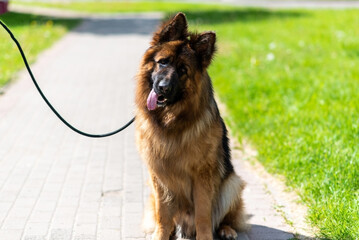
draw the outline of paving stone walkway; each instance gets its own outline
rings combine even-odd
[[[75,134],[60,122],[42,101],[26,73],[23,71],[0,98],[0,240],[114,240],[147,239],[140,227],[144,203],[148,192],[146,184],[146,170],[140,159],[135,147],[133,126],[118,135],[104,139],[91,139]],[[89,18],[40,56],[32,68],[41,86],[49,99],[64,117],[80,129],[95,133],[107,132],[121,126],[133,116],[134,102],[134,77],[141,57],[148,45],[151,33],[155,28],[161,16],[149,15],[104,16]],[[240,239],[262,240],[267,239],[277,240],[292,238],[291,228],[273,208],[273,201],[267,197],[263,183],[252,174],[242,167],[238,159],[235,159],[237,170],[248,183],[245,198],[249,219],[253,229],[249,233],[241,234]]]

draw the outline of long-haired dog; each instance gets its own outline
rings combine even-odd
[[[152,239],[157,240],[167,240],[176,233],[176,229],[185,237],[194,237],[198,240],[213,240],[213,232],[217,232],[221,239],[236,239],[238,231],[242,231],[246,228],[242,197],[244,182],[235,173],[231,162],[229,144],[226,127],[221,117],[215,100],[211,81],[207,69],[211,62],[215,49],[216,36],[214,32],[207,32],[196,34],[188,32],[186,18],[183,13],[178,13],[175,17],[162,25],[154,35],[150,46],[144,55],[137,78],[136,99],[136,141],[142,157],[149,169],[151,192],[149,205],[145,214],[144,224],[147,232],[153,232]]]

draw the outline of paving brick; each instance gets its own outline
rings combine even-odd
[[[26,208],[30,208],[30,209],[36,204],[37,198],[31,197],[32,198],[22,197],[18,197],[16,201],[15,202],[13,207],[16,209]]]
[[[82,224],[97,224],[98,213],[88,212],[84,212],[82,213],[78,213],[77,215],[77,219],[76,223],[81,225]]]
[[[55,211],[55,215],[59,216],[63,216],[66,217],[66,216],[70,217],[74,217],[76,213],[78,210],[78,206],[76,205],[74,206],[57,206],[56,210]]]
[[[25,236],[46,236],[47,233],[49,228],[49,222],[38,222],[34,223],[29,223],[25,229]]]
[[[76,240],[95,240],[96,238],[96,236],[94,235],[83,234],[81,235],[75,235],[73,239]]]
[[[56,201],[44,200],[40,200],[42,201],[38,201],[35,207],[36,210],[41,211],[54,211],[56,207],[57,202]]]
[[[58,201],[58,207],[72,207],[76,208],[78,205],[78,197],[68,196],[61,196],[61,197]]]
[[[71,217],[65,216],[60,216],[60,217],[55,215],[52,220],[51,225],[51,229],[72,229],[74,224],[74,217],[70,216]]]
[[[16,230],[22,230],[25,226],[26,222],[26,218],[20,217],[7,217],[3,223],[2,225],[2,229],[7,229],[7,230],[11,229]]]
[[[50,236],[50,240],[69,240],[71,239],[72,229],[52,229],[51,232]]]
[[[27,236],[26,236],[22,239],[27,240],[46,240],[46,236],[42,235],[29,235]]]
[[[20,218],[27,219],[30,214],[32,210],[32,208],[30,207],[16,207],[16,205],[14,205],[12,209],[8,212],[7,218]]]
[[[51,220],[53,216],[53,212],[51,211],[34,211],[34,213],[33,211],[29,220],[28,219],[29,223],[43,223],[45,224],[51,222]]]
[[[123,204],[123,206],[126,210],[126,213],[135,213],[142,212],[143,208],[143,203],[141,202],[127,202]]]
[[[76,223],[73,230],[75,236],[83,235],[96,236],[97,224],[95,223],[88,224],[90,223],[82,224]]]
[[[120,230],[110,229],[107,229],[103,230],[99,233],[98,238],[99,239],[109,239],[107,240],[114,239],[121,239],[121,232]]]
[[[119,216],[104,216],[102,219],[102,223],[101,227],[102,229],[111,230],[120,230],[121,228],[121,224],[122,218]]]
[[[21,237],[23,230],[5,229],[0,229],[0,239],[13,240],[17,240],[21,239]]]
[[[84,199],[79,206],[79,211],[86,212],[97,212],[100,206],[100,196],[98,199],[94,200],[88,199]]]

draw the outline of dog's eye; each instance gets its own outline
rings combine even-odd
[[[169,58],[163,58],[165,59],[161,59],[157,61],[158,64],[163,65],[167,65],[169,62]]]
[[[182,75],[187,73],[187,68],[185,66],[181,66],[179,69],[180,74]]]

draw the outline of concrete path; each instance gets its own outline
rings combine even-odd
[[[135,147],[133,126],[118,135],[104,139],[89,139],[76,134],[63,125],[40,99],[27,74],[23,72],[0,99],[0,239],[13,240],[83,240],[146,239],[140,228],[144,202],[148,193],[146,182],[146,170],[141,162]],[[140,59],[148,45],[151,33],[160,19],[151,15],[117,16],[88,19],[39,57],[38,61],[32,65],[34,73],[47,96],[62,115],[74,125],[87,132],[100,133],[110,131],[124,124],[133,116],[134,78]],[[241,234],[240,239],[262,240],[267,239],[277,240],[292,238],[291,228],[273,208],[273,201],[267,197],[263,183],[250,172],[241,167],[241,163],[235,159],[237,170],[248,183],[245,198],[249,219],[253,229],[249,233]]]

